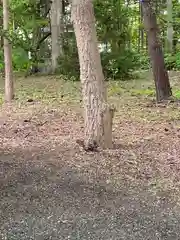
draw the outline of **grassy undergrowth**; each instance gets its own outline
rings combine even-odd
[[[109,101],[115,104],[118,111],[116,115],[122,118],[126,118],[135,119],[139,121],[155,121],[159,119],[168,120],[172,119],[176,120],[180,119],[180,113],[177,104],[170,104],[166,106],[156,106],[153,102],[155,95],[154,84],[151,76],[147,75],[142,75],[140,79],[134,79],[130,81],[116,81],[107,82],[108,88]],[[33,102],[37,102],[41,103],[46,106],[55,106],[60,108],[64,105],[70,105],[81,106],[81,87],[79,82],[76,82],[64,80],[59,76],[37,77],[33,77],[25,78],[18,76],[15,80],[15,94],[16,96],[15,105],[22,106],[29,100],[33,100]],[[178,76],[171,76],[171,84],[173,91],[173,96],[178,99],[180,99],[180,84],[178,80]],[[4,82],[1,78],[0,85],[0,104],[3,104],[4,88]],[[127,113],[127,108],[129,110]]]
[[[129,81],[107,82],[108,88],[109,101],[115,105],[117,109],[114,121],[113,129],[114,139],[122,145],[117,151],[109,153],[109,161],[106,155],[103,163],[106,167],[106,173],[115,186],[119,189],[123,182],[127,181],[137,185],[138,187],[146,181],[149,187],[148,191],[170,191],[174,188],[177,193],[180,184],[177,160],[179,153],[179,142],[180,114],[178,102],[166,104],[155,104],[154,99],[154,86],[152,78],[147,76],[139,79]],[[30,139],[33,146],[41,143],[44,149],[45,145],[54,147],[54,140],[58,145],[63,140],[68,138],[68,145],[73,137],[77,139],[82,132],[82,115],[81,86],[79,82],[66,81],[59,77],[52,76],[50,77],[35,77],[27,78],[17,77],[15,81],[16,99],[13,105],[15,108],[14,112],[8,112],[6,121],[10,123],[4,127],[4,136],[3,145],[7,138],[7,135],[11,133],[7,144],[13,140],[13,144],[20,146],[24,142],[29,148],[30,144]],[[179,99],[180,91],[180,84],[177,77],[171,77],[171,83],[174,95]],[[1,81],[1,103],[3,103],[3,81]],[[47,108],[55,110],[55,117],[52,113],[46,114]],[[76,153],[73,153],[68,161],[71,163]],[[102,156],[98,155],[97,160],[99,165]],[[69,148],[76,150],[73,142]],[[168,156],[173,157],[173,166],[170,161]],[[2,114],[6,115],[7,108],[2,110]],[[75,158],[74,162],[75,166],[78,162]],[[64,113],[58,114],[62,109]],[[108,160],[111,168],[107,166]],[[76,108],[74,112],[72,111],[74,106]],[[88,158],[87,164],[91,163]],[[24,124],[22,118],[26,120]],[[19,130],[19,125],[23,128]],[[58,147],[58,151],[63,148]],[[78,152],[79,156],[83,152]],[[98,165],[96,161],[95,167]],[[83,154],[82,159],[85,159]],[[37,135],[37,128],[39,131]],[[118,167],[120,163],[122,166]],[[89,169],[93,172],[95,170]]]

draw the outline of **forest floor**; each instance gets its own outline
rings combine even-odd
[[[20,77],[16,79],[16,101],[10,106],[2,105],[0,115],[0,239],[5,240],[89,240],[142,240],[173,240],[180,239],[180,103],[154,104],[153,79],[148,75],[139,79],[123,82],[111,82],[108,89],[110,102],[114,103],[118,109],[114,120],[113,137],[115,145],[114,149],[93,153],[84,152],[80,146],[76,144],[76,140],[83,137],[83,131],[82,104],[80,98],[80,85],[75,82],[62,81],[59,77],[37,77],[24,79]],[[180,73],[170,73],[174,95],[180,99]]]

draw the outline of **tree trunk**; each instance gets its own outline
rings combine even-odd
[[[0,36],[0,47],[3,48],[3,36]],[[0,26],[3,26],[3,19],[0,15]],[[0,4],[0,6],[1,6],[1,5]]]
[[[173,13],[172,8],[173,8],[172,4],[172,0],[167,0],[167,16],[168,20],[167,33],[167,45],[166,43],[167,51],[170,53],[172,53],[173,49],[173,15],[172,15]]]
[[[52,54],[51,52],[52,58],[52,73],[55,73],[58,67],[58,58],[61,54],[62,56],[62,40],[63,28],[63,24],[62,22],[63,18],[62,14],[63,14],[62,4],[62,0],[52,0],[51,7],[51,30],[52,48]]]
[[[151,5],[152,5],[152,0],[141,0],[143,12],[144,20],[144,25],[147,32],[148,42],[148,48],[151,60],[153,73],[155,82],[156,90],[156,98],[158,102],[163,100],[167,100],[172,94],[167,71],[165,65],[163,53],[161,45],[159,38],[158,33],[159,32],[157,23],[156,16]]]
[[[92,0],[73,0],[72,3],[71,16],[73,23],[77,43],[80,65],[80,77],[82,85],[82,90],[84,109],[84,118],[85,122],[84,137],[84,145],[86,149],[93,149],[93,147],[99,146],[102,148],[112,148],[112,121],[114,113],[114,109],[107,104],[107,96],[101,62],[95,26],[95,21],[93,5]]]
[[[143,17],[142,6],[140,2],[139,3],[139,35],[138,37],[139,41],[138,43],[139,47],[138,45],[139,52],[140,52],[144,50],[144,29],[142,27]]]
[[[4,38],[4,53],[5,71],[5,100],[6,102],[10,102],[13,100],[14,96],[13,79],[12,62],[12,58],[11,45],[8,40],[9,39]],[[3,0],[3,26],[5,31],[8,31],[9,15],[8,4],[8,0]]]

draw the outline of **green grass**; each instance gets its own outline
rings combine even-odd
[[[122,81],[117,81],[107,82],[108,88],[109,102],[114,104],[117,110],[114,121],[114,126],[119,126],[120,131],[124,122],[124,128],[122,131],[126,132],[126,130],[129,126],[129,122],[138,124],[142,126],[146,125],[163,124],[176,121],[179,122],[180,118],[180,113],[178,103],[171,103],[164,106],[159,106],[154,103],[155,96],[154,83],[148,79],[136,79],[128,82]],[[58,111],[65,111],[77,110],[76,113],[82,116],[81,101],[81,87],[80,82],[69,81],[57,76],[43,77],[33,77],[25,78],[18,76],[15,80],[15,91],[16,99],[14,103],[15,107],[15,116],[21,118],[21,113],[26,114],[28,116],[35,116],[36,112],[38,117],[48,110],[56,109]],[[179,99],[180,97],[180,82],[172,80],[171,82],[173,89],[174,96]],[[3,104],[4,85],[3,81],[0,81],[0,104]],[[123,138],[130,139],[128,143],[134,141],[133,130],[132,131],[132,135],[130,131],[126,137],[125,134]],[[34,99],[35,104],[26,103],[28,99]],[[121,139],[121,132],[119,136]],[[131,128],[127,130],[131,131]]]
[[[48,104],[53,104],[51,103],[56,102],[58,103],[64,101],[72,101],[76,99],[79,99],[79,84],[75,82],[65,81],[58,77],[52,76],[50,77],[37,77],[25,78],[27,79],[20,78],[16,79],[15,87],[16,89],[16,97],[18,101],[23,102],[27,100],[28,99],[33,99],[33,100],[42,102]]]
[[[134,79],[131,81],[113,81],[107,83],[108,87],[108,91],[109,99],[116,107],[118,111],[117,115],[121,117],[135,119],[139,121],[156,121],[162,119],[180,119],[180,113],[178,108],[174,103],[164,108],[157,107],[156,105],[152,105],[152,101],[155,97],[154,81],[147,77],[146,80],[144,77],[140,79]],[[81,87],[80,82],[71,81],[65,80],[60,76],[48,76],[34,77],[24,78],[18,75],[15,80],[15,93],[16,99],[15,103],[22,105],[26,103],[28,99],[32,99],[36,102],[40,102],[46,106],[58,106],[59,108],[63,105],[73,105],[80,106],[81,92]],[[173,89],[173,95],[178,99],[180,99],[180,84],[176,77],[171,82]],[[3,102],[4,94],[4,81],[0,80],[0,104],[4,103]],[[148,103],[153,106],[147,108]]]
[[[132,96],[148,96],[146,97],[151,96],[155,97],[155,90],[153,89],[133,89],[130,91]]]
[[[180,99],[180,90],[176,90],[175,92],[174,90],[174,96],[178,99]]]

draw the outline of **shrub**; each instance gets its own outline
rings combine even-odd
[[[136,67],[137,68],[138,61],[137,63],[137,55],[131,51],[127,50],[124,50],[124,51],[120,53],[104,52],[101,53],[102,64],[105,75],[108,78],[115,79],[119,79],[124,80],[128,79],[132,77],[133,69],[134,71]]]
[[[177,52],[175,56],[176,58],[175,57],[176,64],[176,69],[179,70],[180,70],[180,52],[178,52],[178,54]]]
[[[164,56],[164,58],[167,70],[172,70],[176,69],[176,57],[174,55],[170,54],[167,54],[167,52]]]
[[[17,71],[19,71],[26,70],[28,66],[29,62],[29,60],[26,52],[21,48],[17,48],[15,49],[16,48],[12,49],[12,61],[13,69]],[[4,58],[3,51],[0,51],[0,70],[1,72],[4,68]]]
[[[139,65],[140,69],[145,70],[149,69],[151,67],[150,58],[148,54],[149,53],[144,52],[146,53],[137,54],[139,55]]]
[[[59,69],[58,73],[62,74],[62,75],[66,76],[71,79],[74,78],[75,80],[79,80],[80,72],[79,66],[78,53],[74,51],[75,52],[70,52],[65,54],[58,59],[59,65]]]
[[[24,49],[20,48],[14,48],[12,51],[12,55],[13,69],[17,71],[27,70],[26,69],[28,68],[29,62],[28,56]]]
[[[170,54],[165,54],[165,61],[167,70],[180,70],[180,52],[175,53],[174,55]]]
[[[3,61],[4,63],[3,57],[4,59],[3,55],[3,51],[1,49],[0,51],[0,72],[2,72],[4,68],[4,64]]]
[[[138,56],[134,52],[127,50],[122,51],[124,52],[119,53],[105,52],[101,52],[101,57],[103,70],[106,78],[115,79],[122,79],[124,80],[129,78],[132,77],[132,71],[139,66],[136,64],[139,64],[137,60]],[[79,80],[80,71],[79,66],[79,62],[77,49],[74,43],[72,42],[71,44],[67,44],[65,49],[64,47],[64,55],[60,57],[58,61],[59,63],[59,69],[58,73],[59,73],[68,77],[69,78],[74,78],[77,80]]]
[[[58,73],[59,73],[67,77],[69,78],[67,79],[72,79],[79,80],[80,72],[79,63],[78,54],[75,37],[74,32],[73,35],[69,35],[64,38],[63,55],[59,57],[58,61],[59,65],[59,68]]]

